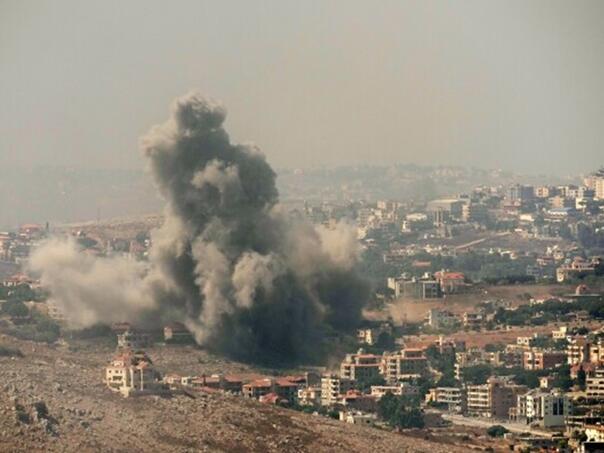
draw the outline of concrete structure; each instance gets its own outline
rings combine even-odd
[[[518,395],[515,416],[515,421],[530,424],[536,422],[546,428],[564,426],[566,416],[570,414],[571,410],[571,404],[569,398],[563,393],[559,391],[552,391],[546,392],[541,389],[533,389],[522,395]]]
[[[321,406],[329,406],[336,404],[340,395],[354,388],[354,381],[339,376],[335,374],[326,374],[321,379]]]
[[[443,297],[439,282],[435,280],[427,277],[419,279],[414,278],[410,280],[405,280],[398,283],[399,287],[398,291],[401,296],[417,299],[435,299]]]
[[[279,401],[286,401],[289,403],[294,403],[297,399],[299,385],[284,378],[265,378],[253,381],[243,385],[242,388],[242,392],[243,396],[248,398],[259,399],[264,396],[274,393]]]
[[[508,418],[510,408],[515,407],[517,403],[517,395],[525,393],[528,389],[524,386],[520,386],[511,384],[499,378],[491,377],[486,384],[478,385],[471,385],[467,386],[467,413],[471,415],[492,418]]]
[[[587,362],[589,358],[589,348],[590,344],[585,337],[575,337],[571,338],[567,347],[567,363],[572,366],[573,365],[577,365],[584,362]]]
[[[194,342],[194,338],[188,329],[181,323],[176,322],[172,322],[164,327],[164,341],[172,343],[190,343]]]
[[[429,393],[425,397],[426,404],[427,403],[431,402],[448,405],[448,411],[460,413],[465,412],[467,408],[467,396],[466,389],[457,387],[437,387],[429,389]]]
[[[587,398],[598,400],[604,400],[604,368],[600,368],[595,370],[594,376],[587,376],[586,379],[586,391],[585,391]]]
[[[598,263],[593,260],[587,260],[581,257],[575,257],[571,262],[561,266],[556,269],[556,280],[560,283],[572,278],[576,278],[594,274]]]
[[[469,285],[465,281],[465,275],[460,272],[447,272],[443,270],[435,273],[434,276],[435,280],[439,283],[441,290],[443,294],[452,294],[461,292],[466,289]]]
[[[298,389],[298,404],[302,406],[316,406],[321,405],[321,387],[307,387],[305,388]]]
[[[445,212],[449,216],[457,219],[461,219],[463,213],[463,209],[464,201],[457,199],[436,199],[438,200],[433,200],[427,203],[426,212],[430,213],[439,212]]]
[[[373,425],[377,420],[377,414],[364,413],[360,411],[339,411],[339,420],[347,423],[354,424],[369,426]]]
[[[485,320],[484,315],[480,313],[464,312],[462,318],[463,326],[470,329],[477,330],[481,328]]]
[[[377,378],[380,374],[380,370],[381,356],[372,354],[365,354],[361,348],[356,354],[347,354],[340,366],[340,376],[345,379],[356,380],[361,380],[365,381]]]
[[[400,396],[419,397],[419,387],[405,382],[401,382],[396,385],[375,386],[371,386],[370,394],[377,399],[379,399],[387,393],[391,393],[394,395]]]
[[[430,309],[427,314],[426,320],[426,324],[435,329],[445,328],[450,327],[454,325],[459,321],[457,317],[451,312],[447,310],[435,309]]]
[[[527,370],[537,370],[552,369],[565,363],[567,359],[567,355],[565,352],[557,351],[529,350],[531,351],[524,351],[523,358],[523,367]]]
[[[106,368],[105,377],[105,382],[110,390],[121,393],[124,397],[141,395],[162,393],[167,390],[161,381],[160,375],[155,369],[149,357],[142,351],[134,352],[129,350],[121,353],[115,356]]]
[[[383,354],[381,362],[381,371],[384,378],[388,383],[395,383],[401,380],[423,376],[427,372],[428,366],[428,362],[423,349],[415,349],[407,348],[398,352],[390,354]]]
[[[140,332],[133,329],[129,329],[124,332],[117,335],[118,348],[140,349],[148,347],[150,344],[150,335],[147,333]]]

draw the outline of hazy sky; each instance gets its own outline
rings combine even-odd
[[[257,142],[275,167],[374,163],[458,164],[508,168],[530,172],[583,172],[604,163],[604,1],[437,1],[284,1],[106,1],[0,1],[0,165],[37,163],[110,168],[141,168],[138,139],[151,125],[165,120],[171,99],[195,88],[225,103],[229,111],[227,125],[233,140]]]

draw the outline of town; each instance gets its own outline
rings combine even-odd
[[[78,341],[103,341],[107,367],[98,375],[107,393],[121,399],[160,397],[196,399],[219,393],[350,424],[403,433],[428,428],[436,442],[449,431],[479,430],[478,442],[496,451],[500,448],[598,451],[604,444],[604,226],[604,168],[584,178],[583,184],[539,187],[516,184],[498,187],[479,186],[470,192],[424,202],[418,200],[337,203],[333,201],[290,203],[291,215],[302,216],[322,229],[344,222],[355,226],[362,250],[361,271],[372,283],[372,294],[361,324],[353,334],[335,339],[330,366],[319,364],[283,370],[248,368],[239,373],[231,368],[206,370],[201,363],[196,369],[167,369],[154,355],[163,349],[187,351],[196,348],[193,334],[182,323],[168,322],[160,329],[150,329],[125,322],[73,330],[67,323],[69,316],[26,267],[30,251],[52,234],[72,236],[84,253],[102,257],[117,255],[144,262],[151,244],[150,230],[162,221],[158,217],[125,224],[89,224],[62,227],[28,224],[0,235],[3,276],[0,305],[2,338],[33,344],[64,345],[73,349]],[[1,349],[6,363],[22,360],[22,351],[5,346]],[[44,414],[54,408],[44,406],[34,418],[45,420],[49,432],[61,432]],[[32,420],[15,400],[14,408],[18,423],[27,426]]]

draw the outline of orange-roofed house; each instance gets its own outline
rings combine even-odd
[[[444,294],[452,294],[460,292],[467,288],[468,285],[465,280],[465,275],[460,272],[453,272],[439,271],[434,274],[435,279],[439,282],[441,289]]]

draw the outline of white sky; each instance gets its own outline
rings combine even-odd
[[[275,167],[313,166],[366,163],[460,164],[513,169],[522,171],[563,173],[588,171],[604,162],[604,1],[479,0],[467,1],[312,1],[308,0],[242,1],[88,1],[0,0],[0,165],[52,164],[110,168],[141,168],[137,139],[152,125],[165,120],[170,100],[194,88],[223,101],[229,110],[227,125],[233,140],[257,142]]]

